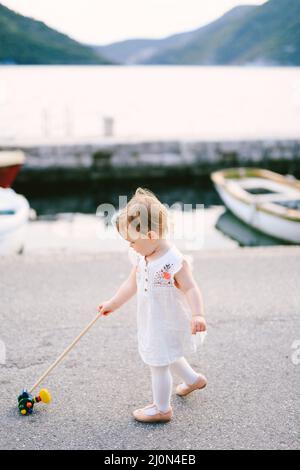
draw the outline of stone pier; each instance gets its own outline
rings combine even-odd
[[[18,178],[18,184],[23,185],[35,183],[44,185],[51,184],[86,183],[91,184],[100,180],[123,179],[131,179],[143,177],[151,178],[208,177],[212,171],[222,168],[241,166],[256,166],[286,174],[288,173],[300,177],[300,136],[298,140],[264,140],[242,141],[175,141],[127,142],[113,141],[96,143],[76,144],[64,144],[26,145],[10,147],[6,146],[0,146],[0,150],[16,148],[22,149],[26,155],[26,163]]]

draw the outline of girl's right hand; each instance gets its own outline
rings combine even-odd
[[[113,303],[110,301],[106,301],[102,303],[101,303],[98,308],[98,311],[101,315],[106,316],[113,312],[115,309]]]

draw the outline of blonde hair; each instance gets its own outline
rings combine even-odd
[[[146,238],[148,232],[153,231],[157,234],[159,238],[164,238],[168,231],[168,210],[159,200],[153,192],[147,189],[139,187],[124,209],[122,209],[116,218],[115,224],[118,231],[126,240],[128,237],[128,231],[131,236],[134,231],[136,236],[141,236]]]

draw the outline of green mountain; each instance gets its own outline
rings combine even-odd
[[[25,64],[66,64],[70,65],[81,64],[111,64],[109,60],[96,53],[91,47],[81,44],[67,36],[48,27],[45,23],[20,15],[0,4],[0,63]]]
[[[118,42],[103,46],[94,46],[94,48],[98,53],[102,54],[111,60],[119,63],[130,64],[135,64],[142,63],[154,56],[155,54],[173,47],[182,47],[190,41],[195,36],[195,31],[185,33],[181,33],[161,39],[132,39]]]
[[[181,33],[157,40],[147,39],[136,39],[110,44],[106,46],[91,46],[82,44],[36,20],[20,15],[0,4],[0,63],[25,64],[111,64],[115,63],[132,64],[193,65],[246,65],[250,64],[269,65],[300,65],[300,0],[271,0],[259,6],[243,5],[234,8],[215,21],[205,26],[189,32]]]
[[[242,5],[234,8],[217,20],[194,31],[173,36],[160,40],[135,40],[112,44],[98,49],[103,54],[107,57],[125,63],[175,65],[292,65],[300,65],[300,0],[271,0],[259,6]]]
[[[199,64],[203,65],[212,64],[225,65],[229,64],[236,65],[252,64],[273,65],[300,65],[300,0],[271,0],[265,4],[253,8],[243,18],[231,18],[220,27],[215,22],[204,29],[186,45],[183,47],[166,50],[151,57],[146,63],[167,64]]]
[[[243,5],[232,9],[217,20],[210,24],[192,31],[173,35],[162,39],[133,39],[114,43],[104,46],[94,46],[96,51],[102,54],[111,60],[116,61],[123,64],[168,63],[168,58],[172,64],[172,55],[186,48],[190,44],[192,44],[195,39],[204,34],[209,35],[219,30],[228,28],[228,25],[245,17],[251,10],[257,8],[254,6]]]

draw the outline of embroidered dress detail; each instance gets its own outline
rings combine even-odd
[[[154,285],[156,285],[164,287],[171,287],[172,285],[172,279],[171,272],[170,272],[174,265],[172,264],[165,264],[162,269],[161,269],[155,273],[154,278]]]
[[[136,268],[137,296],[137,325],[138,347],[140,355],[145,363],[154,366],[160,366],[167,365],[175,361],[180,357],[196,352],[197,348],[195,336],[191,334],[191,323],[192,314],[183,292],[178,289],[175,284],[175,274],[181,269],[184,257],[174,245],[169,250],[159,258],[147,261],[144,257],[130,248],[128,254],[130,261]]]

